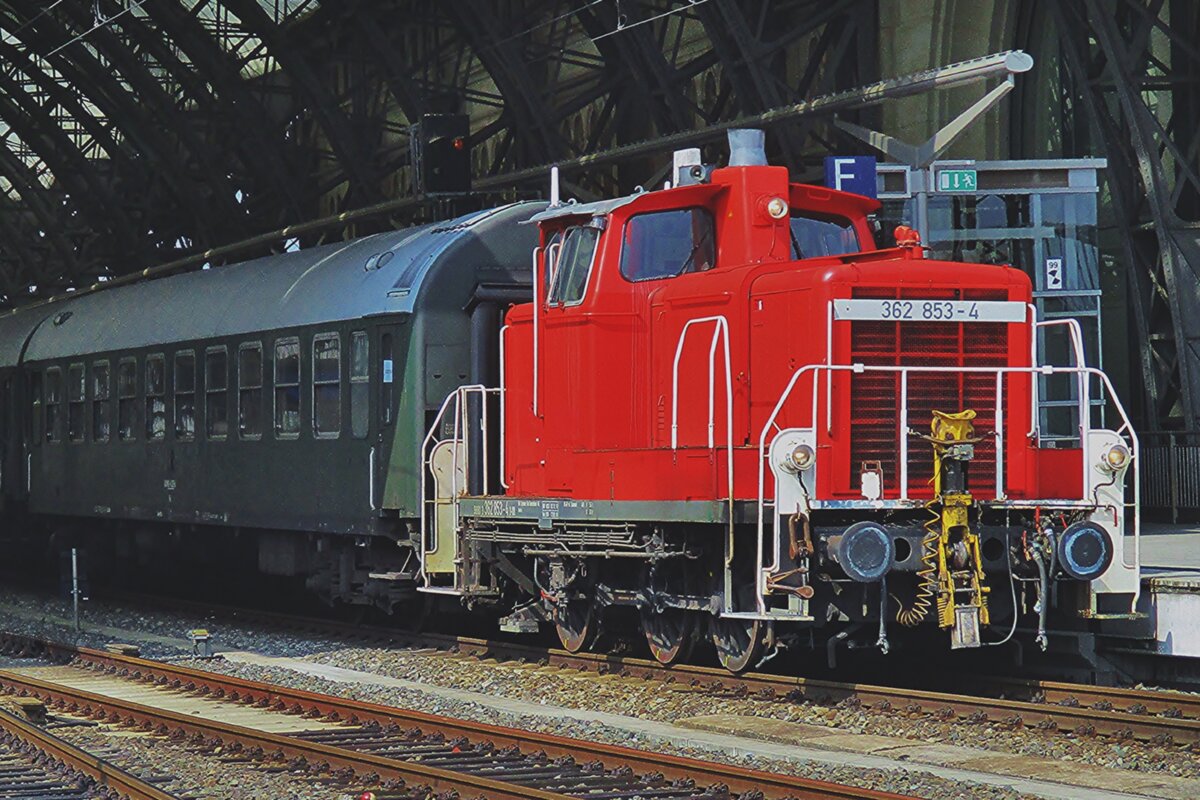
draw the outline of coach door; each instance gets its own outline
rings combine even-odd
[[[390,457],[395,436],[399,402],[398,383],[402,377],[397,363],[401,345],[400,326],[386,324],[375,327],[369,339],[369,351],[367,355],[372,379],[369,385],[373,387],[372,410],[374,433],[371,437],[372,446],[369,452],[370,504],[372,511],[383,507],[385,490],[388,481]],[[402,463],[407,463],[406,459],[398,459]]]

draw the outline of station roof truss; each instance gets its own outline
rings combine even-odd
[[[398,0],[0,0],[0,307],[22,304],[313,220],[358,211],[353,223],[271,240],[238,257],[377,231],[438,214],[429,204],[396,205],[414,191],[408,129],[425,113],[459,112],[470,115],[472,170],[481,205],[541,193],[547,177],[535,167],[559,160],[576,164],[564,172],[566,190],[584,200],[627,192],[638,184],[662,183],[670,156],[641,154],[589,166],[588,155],[771,110],[877,78],[872,0],[458,0],[440,3]],[[788,126],[772,141],[780,156],[795,165],[822,130],[808,123]],[[361,210],[387,206],[385,214],[361,214]]]
[[[424,113],[467,113],[476,208],[544,194],[549,163],[562,163],[564,192],[585,202],[663,183],[672,148],[741,117],[757,117],[882,79],[879,60],[923,23],[888,0],[46,0],[0,0],[0,307],[17,306],[167,264],[215,264],[357,236],[468,211],[464,204],[414,198],[409,129]],[[1140,419],[1147,425],[1200,429],[1200,11],[1192,0],[1029,0],[976,4],[930,0],[928,53],[931,64],[946,64],[1000,49],[1023,49],[1036,59],[1032,77],[1018,81],[1005,136],[1009,157],[1100,156],[1109,159],[1101,201],[1112,217],[1105,251],[1126,287]],[[773,160],[812,180],[819,156],[846,146],[822,116],[783,117],[768,137]],[[978,19],[1005,20],[999,47],[979,50]],[[838,114],[878,130],[877,107]],[[722,148],[714,142],[705,160],[716,160]]]
[[[1142,390],[1140,417],[1146,428],[1200,430],[1200,6],[1189,0],[1084,0],[1074,3],[1044,3],[1057,37],[1064,90],[1064,148],[1107,157],[1106,184],[1116,246],[1109,249],[1117,274],[1124,279],[1137,373],[1133,380]]]

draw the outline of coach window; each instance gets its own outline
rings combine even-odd
[[[313,433],[320,438],[335,438],[339,435],[341,427],[341,382],[340,336],[335,333],[314,335],[312,347],[313,385]]]
[[[145,418],[147,441],[161,441],[165,439],[166,428],[165,377],[165,359],[163,354],[153,354],[146,357],[145,368],[145,399],[146,413]]]
[[[68,438],[73,442],[83,442],[86,438],[86,377],[84,363],[75,363],[68,366],[67,389],[68,411],[67,419],[68,429]]]
[[[229,425],[228,416],[228,365],[227,350],[224,346],[207,348],[205,355],[205,400],[206,434],[210,439],[223,440],[228,436]]]
[[[93,362],[91,369],[92,428],[94,442],[108,442],[111,437],[111,386],[110,365],[107,360]]]
[[[119,438],[123,441],[135,440],[136,407],[137,397],[136,360],[131,358],[122,359],[118,364],[117,377],[118,411],[118,418]]]
[[[364,331],[356,331],[351,333],[350,374],[350,398],[351,432],[354,438],[367,438],[369,424],[369,366],[370,362],[368,334]]]
[[[552,268],[553,273],[547,297],[549,303],[567,306],[579,304],[584,297],[600,233],[599,228],[591,226],[579,226],[570,228],[566,231],[560,251]]]
[[[260,439],[262,435],[262,397],[263,371],[262,344],[257,342],[240,344],[238,354],[238,421],[240,438],[254,440]]]
[[[174,357],[174,392],[175,396],[174,419],[175,438],[179,441],[191,441],[195,439],[196,423],[196,362],[194,350],[184,350],[176,353]]]
[[[45,392],[46,418],[46,439],[51,442],[61,441],[61,426],[62,378],[61,367],[51,367],[46,370],[44,386]]]
[[[643,281],[675,277],[687,273],[707,271],[715,266],[715,242],[713,218],[706,209],[690,208],[642,214],[632,217],[625,226],[622,245],[620,272],[629,281]]]
[[[275,341],[274,374],[274,424],[276,436],[280,438],[297,438],[300,431],[300,359],[299,338],[292,337]]]

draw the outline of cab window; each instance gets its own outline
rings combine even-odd
[[[797,259],[851,254],[861,252],[861,247],[856,229],[850,219],[842,217],[816,215],[811,212],[794,213],[791,219],[791,258]]]
[[[675,277],[687,273],[707,271],[715,266],[715,239],[713,218],[705,208],[688,208],[642,214],[632,217],[626,224],[623,237],[620,270],[624,279],[635,282]]]
[[[558,263],[558,257],[564,236],[565,231],[560,230],[553,233],[547,242],[544,250],[542,282],[542,292],[546,294],[552,283]]]
[[[552,276],[547,297],[550,304],[573,305],[582,302],[586,289],[600,233],[599,228],[588,226],[577,226],[566,230],[552,268]]]

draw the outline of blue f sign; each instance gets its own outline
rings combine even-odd
[[[825,157],[825,183],[828,188],[859,194],[872,198],[877,198],[876,173],[876,158],[872,156],[858,156],[836,157]]]

